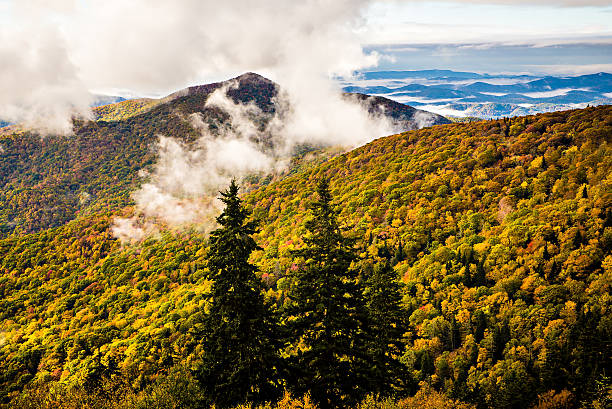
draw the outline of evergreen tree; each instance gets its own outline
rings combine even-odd
[[[471,287],[473,283],[472,276],[470,269],[470,265],[471,264],[467,263],[464,268],[463,282],[466,287]]]
[[[401,300],[400,285],[395,272],[388,261],[375,265],[374,272],[367,278],[365,294],[368,309],[370,342],[368,354],[371,358],[371,392],[378,394],[387,394],[391,392],[403,391],[412,386],[409,381],[410,376],[406,368],[399,360],[404,348],[403,339],[407,324],[404,312],[401,307]]]
[[[473,280],[476,286],[485,286],[486,284],[486,273],[484,267],[484,261],[482,260],[477,262],[476,267],[476,272],[473,278]]]
[[[343,236],[337,220],[337,213],[333,206],[328,181],[322,178],[317,185],[318,200],[312,204],[312,218],[305,223],[309,234],[303,238],[306,245],[304,249],[294,252],[297,256],[303,258],[304,264],[296,271],[294,287],[289,295],[290,303],[286,310],[286,320],[292,342],[299,350],[293,360],[294,388],[298,394],[309,392],[322,408],[333,408],[356,402],[366,394],[368,378],[366,370],[370,364],[366,359],[366,340],[364,332],[366,313],[362,287],[359,282],[357,270],[350,267],[355,258],[352,241]]]
[[[405,254],[403,249],[403,245],[401,239],[399,239],[399,241],[398,246],[392,259],[391,260],[391,265],[395,265],[404,260],[406,259]]]
[[[274,375],[277,365],[277,346],[274,340],[275,329],[269,309],[264,302],[261,279],[256,275],[257,267],[249,262],[250,253],[259,248],[252,237],[257,231],[256,222],[247,220],[250,214],[243,206],[238,195],[238,187],[233,180],[228,190],[221,193],[221,201],[227,206],[217,219],[220,227],[211,233],[208,260],[209,277],[213,282],[211,293],[212,301],[209,314],[205,323],[203,364],[197,375],[205,393],[217,407],[228,407],[244,402],[259,402],[275,398],[276,391]]]

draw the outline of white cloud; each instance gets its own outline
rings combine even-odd
[[[255,2],[244,0],[187,0],[171,2],[159,0],[54,1],[25,0],[10,2],[8,16],[2,17],[11,24],[1,24],[0,45],[0,83],[3,95],[0,100],[0,115],[12,121],[25,121],[48,125],[52,128],[67,131],[72,114],[87,115],[88,89],[124,89],[143,94],[156,94],[173,91],[188,85],[250,71],[266,73],[290,90],[298,90],[306,83],[313,94],[329,91],[329,77],[334,74],[347,74],[356,69],[376,65],[379,55],[365,55],[355,31],[363,22],[362,11],[373,0],[308,0],[292,2],[281,0],[262,0]]]
[[[319,62],[317,73],[322,74],[351,71],[354,67],[374,64],[377,57],[364,55],[360,45],[351,31],[361,23],[361,11],[368,0],[308,0],[297,2],[288,2],[280,0],[263,0],[256,2],[241,0],[214,1],[188,0],[173,2],[157,0],[109,1],[91,3],[77,15],[78,19],[66,25],[66,31],[71,34],[75,58],[82,69],[87,82],[99,88],[109,86],[137,89],[142,91],[171,90],[181,87],[188,81],[195,81],[225,73],[241,73],[247,71],[267,72],[274,75],[282,83],[283,68],[293,59],[310,67]]]
[[[566,88],[562,89],[558,89],[549,91],[535,92],[524,93],[525,96],[532,98],[549,98],[559,96],[563,96],[572,91],[590,91],[590,89],[579,89]]]
[[[42,7],[36,10],[32,10],[26,6],[34,3],[23,2],[15,11],[10,25],[0,25],[0,90],[0,119],[12,122],[21,122],[32,128],[45,132],[68,134],[72,132],[72,117],[90,117],[89,105],[92,98],[85,85],[78,76],[78,68],[71,62],[65,39],[54,25],[42,18],[42,13],[51,12],[57,9]]]
[[[441,115],[448,116],[463,117],[468,116],[468,111],[463,111],[450,108],[448,105],[425,105],[418,108],[425,110],[429,112],[433,112]]]
[[[284,169],[290,153],[297,144],[303,143],[352,146],[392,132],[392,127],[385,117],[371,116],[362,105],[347,102],[337,93],[331,93],[321,100],[301,90],[293,89],[291,94],[283,92],[276,97],[274,114],[263,113],[254,103],[242,104],[234,102],[226,95],[229,89],[239,85],[235,82],[216,90],[207,99],[205,107],[219,109],[228,115],[229,121],[215,124],[216,133],[211,133],[209,126],[197,112],[185,119],[202,134],[195,144],[188,145],[173,138],[161,136],[157,145],[158,159],[151,173],[141,188],[133,194],[136,205],[136,215],[130,219],[119,219],[113,228],[114,234],[124,242],[128,239],[139,240],[156,231],[150,225],[165,224],[179,227],[196,224],[206,232],[214,226],[214,217],[219,211],[219,204],[215,197],[233,178],[240,179],[248,175],[263,174]],[[434,119],[429,116],[423,116],[415,119],[424,126]],[[263,140],[272,143],[257,143]]]

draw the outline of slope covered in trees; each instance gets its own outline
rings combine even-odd
[[[275,97],[279,94],[279,85],[256,74],[248,73],[229,81],[191,87],[158,100],[146,99],[130,100],[94,108],[95,121],[75,121],[74,136],[48,135],[44,137],[15,125],[0,132],[0,235],[15,231],[32,232],[51,227],[56,227],[76,218],[95,212],[116,211],[131,203],[129,193],[135,190],[140,183],[139,172],[150,168],[156,158],[154,146],[160,135],[176,138],[191,147],[201,134],[194,122],[195,117],[215,135],[220,132],[219,128],[227,124],[230,114],[219,108],[205,105],[209,97],[215,90],[228,86],[227,96],[237,103],[254,103],[262,111],[257,121],[264,123],[269,120],[276,107]],[[379,97],[366,100],[363,94],[355,99],[367,102],[369,109],[386,115],[401,129],[413,129],[423,122],[427,125],[449,123],[445,118]],[[420,123],[415,121],[418,113]]]
[[[610,380],[612,250],[612,107],[600,107],[527,117],[434,127],[384,138],[246,194],[243,199],[259,221],[260,231],[254,237],[260,248],[250,261],[258,266],[264,286],[264,298],[281,312],[288,306],[301,271],[310,264],[296,253],[307,245],[308,206],[316,199],[316,182],[328,177],[343,234],[354,239],[357,258],[353,263],[369,306],[381,305],[371,293],[385,288],[380,279],[395,276],[406,328],[392,354],[402,365],[393,384],[406,380],[441,391],[448,399],[465,401],[480,407],[513,408],[559,404],[592,407],[609,402]],[[112,379],[127,379],[130,392],[161,388],[187,368],[196,368],[206,347],[197,334],[204,327],[209,308],[208,240],[195,232],[170,232],[124,248],[109,234],[110,211],[101,206],[71,222],[31,233],[9,234],[0,240],[0,385],[3,404],[37,381],[56,382],[83,390]],[[117,205],[130,189],[109,183],[100,197]],[[394,274],[380,272],[389,265]],[[42,385],[31,396],[45,392]],[[113,178],[108,171],[97,176]]]
[[[495,407],[523,407],[543,391],[569,389],[581,397],[610,369],[611,316],[610,309],[612,210],[612,149],[612,107],[597,108],[427,129],[380,139],[297,176],[253,192],[249,198],[264,226],[260,235],[261,257],[267,279],[282,291],[291,280],[291,250],[302,247],[303,228],[299,219],[318,175],[330,177],[333,194],[342,205],[340,216],[361,241],[361,255],[365,260],[389,259],[405,284],[405,306],[410,325],[404,360],[417,380],[429,381],[456,397]]]

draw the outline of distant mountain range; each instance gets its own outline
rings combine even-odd
[[[603,105],[612,103],[612,74],[602,73],[570,77],[557,77],[553,76],[539,77],[527,75],[496,75],[446,70],[423,70],[419,71],[380,71],[359,73],[356,79],[340,79],[345,92],[357,92],[381,96],[447,116],[463,117],[467,116],[487,118],[509,117],[584,107],[588,105]]]

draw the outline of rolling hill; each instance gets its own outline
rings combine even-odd
[[[612,281],[612,107],[604,106],[525,117],[437,126],[381,138],[350,152],[313,162],[242,196],[261,226],[255,240],[263,248],[253,255],[266,287],[266,298],[281,309],[299,263],[291,251],[303,247],[304,225],[317,179],[327,176],[346,233],[355,239],[359,260],[354,266],[366,278],[377,264],[390,263],[401,285],[402,309],[408,324],[400,360],[414,381],[433,388],[448,397],[482,407],[509,408],[529,407],[546,399],[571,405],[603,402],[609,388],[610,348],[612,331],[610,288]],[[0,240],[0,398],[6,406],[20,393],[55,383],[83,389],[104,379],[125,379],[129,391],[145,391],[156,382],[165,382],[177,368],[196,364],[204,347],[196,336],[207,313],[207,238],[196,230],[163,232],[136,245],[123,245],[109,232],[113,217],[130,207],[130,194],[139,184],[137,172],[156,160],[149,147],[157,132],[196,138],[195,130],[179,116],[198,110],[215,84],[177,94],[162,102],[122,103],[114,112],[136,112],[126,119],[79,124],[74,138],[41,138],[27,133],[3,136],[0,167],[3,235]],[[265,106],[275,89],[257,77],[257,84],[233,96]]]

